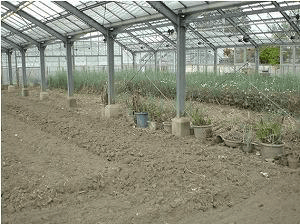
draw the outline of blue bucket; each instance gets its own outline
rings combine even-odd
[[[135,113],[137,121],[137,127],[142,128],[147,128],[148,124],[148,113],[146,112],[141,112],[139,113]]]

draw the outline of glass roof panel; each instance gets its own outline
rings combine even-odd
[[[223,9],[225,16],[229,13],[234,15],[223,19],[220,10],[216,10],[203,13],[194,19],[190,24],[194,28],[211,43],[216,46],[245,46],[251,44],[241,41],[244,31],[258,44],[282,43],[293,44],[296,40],[291,40],[291,36],[295,35],[295,31],[280,13],[272,2],[253,2],[255,3],[237,7]],[[121,24],[125,21],[140,17],[144,17],[153,14],[159,14],[145,1],[115,1],[111,2],[89,1],[72,1],[70,3],[91,17],[102,25],[109,26],[114,26],[115,21]],[[168,48],[167,45],[173,47],[163,35],[176,43],[176,32],[172,23],[167,19],[162,19],[151,21],[144,21],[129,26],[117,36],[117,40],[132,49],[140,50],[150,50],[144,45],[140,45],[138,39],[144,42],[154,49],[157,47]],[[24,2],[16,1],[11,3],[17,6],[22,5],[20,9],[33,16],[63,35],[90,32],[90,27],[85,23],[70,13],[65,11],[53,2],[45,3],[40,1],[32,2]],[[1,6],[2,20],[15,28],[37,40],[42,40],[53,39],[53,36],[15,13],[10,13],[6,7]],[[166,5],[177,13],[177,10],[202,5],[208,3],[201,1],[184,1],[180,2],[172,1],[163,1]],[[299,26],[295,18],[300,10],[300,1],[277,1],[280,7],[294,7],[291,9],[283,11],[291,17],[292,21]],[[202,46],[203,40],[193,32],[188,30],[186,43],[188,47]],[[24,44],[28,42],[1,27],[2,35],[16,40],[16,42]],[[98,32],[92,32],[82,38],[87,40],[92,37],[102,40],[103,36]],[[253,14],[253,10],[259,10],[259,14]],[[135,38],[125,32],[131,31]],[[174,33],[171,35],[167,32],[174,29]],[[233,20],[235,24],[231,24]]]
[[[173,1],[164,1],[164,4],[169,8],[173,10],[182,9],[185,7],[181,4],[179,3],[181,2]]]
[[[136,4],[132,4],[132,2],[126,2],[128,1],[124,2],[126,1],[122,2],[118,2],[119,5],[129,12],[136,17],[145,16],[145,15],[149,15],[149,13],[147,11],[140,7]]]
[[[50,37],[50,34],[45,31],[42,29],[38,27],[34,27],[34,28],[24,31],[24,35],[25,34],[33,38],[34,39],[38,40]]]
[[[1,34],[2,36],[6,36],[10,34],[10,31],[5,29],[4,27],[1,27]]]
[[[21,30],[25,28],[30,26],[31,24],[31,22],[27,20],[22,17],[21,17],[17,14],[12,14],[12,15],[8,17],[3,20],[5,22],[11,26],[17,29]]]
[[[19,45],[22,45],[23,43],[27,43],[28,41],[16,35],[12,35],[6,38],[9,39],[15,43]]]
[[[66,25],[70,28],[74,30],[83,29],[89,28],[89,26],[85,23],[81,21],[81,20],[76,17],[72,15],[69,16],[65,18],[69,21],[70,21],[72,22],[68,22]],[[64,22],[63,20],[62,22]]]
[[[69,21],[65,19],[60,19],[62,20],[58,20],[48,23],[47,22],[47,26],[51,27],[52,28],[58,32],[64,34],[68,32],[71,32],[72,30],[68,28],[65,24],[65,21],[68,25]]]
[[[188,7],[196,6],[200,5],[207,4],[206,2],[202,1],[182,1],[181,3]]]
[[[133,16],[127,11],[123,8],[119,6],[119,5],[115,3],[111,3],[109,7],[109,10],[113,12],[114,15],[118,15],[116,16],[123,20],[130,19],[134,18],[134,16]]]
[[[11,48],[10,44],[7,43],[1,39],[1,47],[3,47],[9,49]]]

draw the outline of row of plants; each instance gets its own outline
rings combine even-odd
[[[230,129],[227,136],[223,136],[228,140],[233,140],[238,142],[239,144],[242,143],[249,147],[251,146],[251,144],[258,141],[262,143],[279,145],[283,143],[282,138],[282,126],[283,120],[275,119],[272,117],[267,117],[255,123],[236,124],[232,126],[239,127],[233,130],[230,134]],[[154,97],[144,97],[140,95],[142,93],[139,91],[135,91],[133,94],[131,100],[127,96],[126,105],[130,112],[130,114],[147,113],[150,121],[159,123],[168,122],[176,116],[176,112],[175,108],[173,104],[166,104],[166,101],[161,100],[161,101]],[[189,104],[186,110],[188,115],[191,119],[191,127],[195,129],[201,127],[206,129],[206,137],[210,136],[211,132],[212,124],[212,120],[209,116],[207,112],[203,109],[196,108]]]
[[[187,89],[186,98],[202,102],[215,103],[234,106],[240,108],[250,109],[256,111],[269,111],[282,112],[281,108],[290,113],[294,113],[300,110],[300,77],[291,76],[285,77],[267,77],[253,74],[245,77],[239,74],[216,75],[212,73],[208,74],[202,73],[187,73]],[[167,72],[157,72],[149,71],[138,73],[137,71],[129,70],[115,73],[115,86],[117,94],[124,93],[131,93],[136,90],[140,90],[142,96],[149,96],[162,97],[158,89],[168,98],[174,100],[176,95],[176,78],[175,74]],[[83,91],[100,93],[106,90],[107,81],[107,74],[104,72],[84,72],[74,71],[74,85],[75,91]],[[67,89],[67,75],[65,71],[61,71],[49,77],[49,88],[60,88]]]

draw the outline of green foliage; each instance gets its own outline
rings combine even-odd
[[[202,110],[200,112],[198,108],[196,110],[192,110],[190,116],[191,114],[192,120],[193,125],[198,126],[207,125],[211,124],[211,120],[207,115],[206,116]]]
[[[282,144],[282,127],[280,123],[269,120],[265,121],[261,120],[256,126],[256,135],[259,140],[263,143],[274,144]]]
[[[280,47],[266,47],[262,49],[260,53],[260,63],[265,64],[269,64],[273,65],[280,64]]]
[[[63,89],[67,89],[67,73],[64,71],[58,71],[54,74],[56,75],[51,75],[49,78],[49,88],[56,88]]]
[[[294,107],[293,101],[298,102],[297,99],[300,98],[299,76],[273,76],[267,77],[256,74],[247,75],[241,74],[231,74],[219,75],[212,73],[207,74],[199,72],[187,73],[186,78],[186,99],[195,100],[210,103],[217,103],[234,106],[241,108],[245,108],[257,111],[279,111],[278,107],[262,95],[265,95],[283,109],[292,113],[300,110],[300,104]],[[139,90],[142,96],[163,97],[159,90],[169,99],[173,101],[176,97],[176,74],[169,72],[159,72],[147,71],[138,73],[137,71],[129,70],[115,73],[115,91],[116,95],[124,93],[131,95],[135,91]],[[103,72],[82,72],[74,71],[74,79],[75,91],[87,90],[89,93],[94,92],[101,92],[105,89],[107,80],[107,74]],[[67,72],[61,71],[49,77],[49,87],[67,89]],[[167,118],[167,113],[161,114]],[[174,114],[174,109],[172,108],[172,114]],[[291,102],[290,99],[296,99]]]

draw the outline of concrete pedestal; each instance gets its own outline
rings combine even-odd
[[[72,108],[77,107],[76,99],[72,97],[68,97],[67,100],[67,106],[68,108]]]
[[[112,105],[107,105],[105,108],[105,117],[108,118],[116,118],[122,115],[121,105],[117,104],[110,104]]]
[[[189,136],[190,134],[190,119],[186,117],[184,117],[178,118],[176,117],[172,119],[172,134],[179,137]]]
[[[296,131],[300,136],[300,117],[299,115],[296,119]]]
[[[49,98],[49,96],[48,92],[40,92],[40,100],[48,100]]]
[[[8,92],[11,93],[16,92],[16,87],[12,85],[9,85],[8,88]]]
[[[29,96],[29,90],[26,88],[22,88],[22,96]]]

